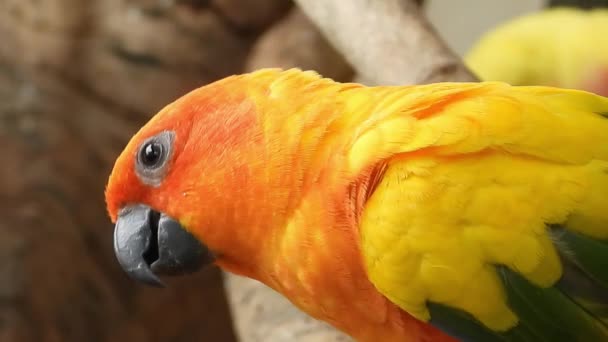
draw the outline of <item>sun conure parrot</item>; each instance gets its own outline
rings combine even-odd
[[[608,9],[602,8],[589,10],[565,7],[556,7],[517,17],[484,34],[479,41],[475,43],[465,57],[465,61],[469,68],[484,81],[501,81],[516,85],[545,85],[586,90],[608,97]]]
[[[107,209],[115,226],[114,249],[121,266],[134,278],[153,285],[162,284],[158,275],[189,273],[210,262],[237,274],[255,279],[278,291],[311,316],[326,321],[360,341],[608,341],[608,99],[583,91],[546,87],[516,86],[495,82],[366,87],[355,83],[339,83],[310,71],[263,69],[250,73],[232,76],[198,88],[165,107],[135,134],[117,160],[106,188]]]

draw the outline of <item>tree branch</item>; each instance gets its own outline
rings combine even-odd
[[[444,80],[461,81],[475,80],[474,76],[462,63],[457,55],[451,51],[427,20],[422,10],[414,0],[385,0],[381,1],[365,0],[351,0],[347,3],[339,0],[294,0],[357,71],[362,79],[369,84],[416,84],[436,82]]]

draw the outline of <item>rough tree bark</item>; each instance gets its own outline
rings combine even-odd
[[[127,136],[133,133],[143,118],[122,106],[114,105],[56,74],[41,72],[29,77],[14,71],[12,66],[0,62],[0,139],[4,150],[0,179],[1,199],[0,244],[0,341],[20,342],[25,341],[198,341],[208,338],[223,341],[234,341],[219,274],[216,270],[199,274],[190,280],[176,280],[165,292],[143,287],[126,278],[116,265],[111,248],[111,227],[103,207],[103,185],[112,161]]]
[[[409,0],[385,0],[381,1],[353,0],[347,2],[339,0],[296,0],[297,4],[320,29],[324,35],[357,72],[357,81],[368,85],[381,84],[418,84],[443,81],[476,81],[475,77],[441,39],[427,20],[418,5],[421,1]],[[325,342],[352,341],[349,337],[323,323],[310,318],[277,293],[256,281],[226,274],[226,286],[237,332],[242,342],[279,342],[286,341],[309,342]],[[277,40],[272,42],[282,46],[288,44],[281,37],[281,32],[267,34]],[[296,29],[290,23],[276,29]],[[293,60],[288,58],[286,64],[291,67]],[[254,63],[254,67],[269,65]],[[336,61],[342,69],[341,60]]]

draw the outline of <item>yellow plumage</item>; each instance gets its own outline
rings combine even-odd
[[[558,7],[520,16],[501,25],[485,34],[470,50],[465,57],[465,63],[484,81],[502,81],[514,85],[546,85],[588,90],[596,90],[591,88],[603,88],[602,96],[606,94],[608,80],[600,79],[608,74],[608,9],[585,10],[576,8]],[[603,86],[596,83],[603,82]]]
[[[406,90],[392,89],[394,102],[387,101],[374,110],[384,119],[360,136],[351,149],[350,162],[355,169],[380,156],[392,155],[387,172],[365,208],[361,222],[362,248],[369,277],[382,293],[405,310],[422,320],[430,319],[425,305],[428,300],[463,309],[494,330],[503,331],[516,325],[519,319],[509,308],[493,264],[503,264],[522,274],[533,283],[543,287],[552,285],[561,277],[561,265],[545,224],[565,223],[567,227],[597,238],[608,238],[608,205],[604,195],[608,190],[608,121],[599,114],[608,110],[608,100],[582,92],[539,87],[510,87],[500,83],[430,85]],[[423,95],[429,97],[422,109],[411,100]]]

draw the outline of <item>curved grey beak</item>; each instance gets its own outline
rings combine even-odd
[[[193,235],[188,232],[175,220],[144,205],[134,205],[123,208],[118,215],[114,233],[114,248],[115,254],[123,270],[134,279],[149,285],[160,287],[165,286],[157,275],[180,275],[194,272],[214,261],[214,257],[207,247],[198,241]]]

